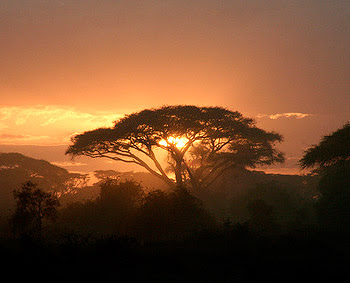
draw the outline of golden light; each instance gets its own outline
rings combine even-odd
[[[159,142],[160,145],[165,146],[167,147],[171,145],[175,145],[177,148],[181,148],[185,146],[188,141],[188,139],[183,137],[170,137],[166,140],[164,139]]]

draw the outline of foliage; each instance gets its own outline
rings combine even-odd
[[[224,173],[228,169],[234,167],[253,167],[260,164],[270,164],[283,161],[283,154],[277,151],[274,147],[275,142],[280,142],[283,138],[275,132],[268,132],[256,127],[253,120],[242,116],[239,112],[235,112],[219,107],[173,106],[166,106],[156,109],[149,109],[128,115],[117,121],[113,128],[102,128],[80,134],[72,138],[72,143],[65,153],[73,156],[84,155],[93,158],[103,157],[118,161],[140,165],[172,187],[188,186],[194,190],[203,187],[207,187]],[[175,182],[157,156],[158,149],[166,152],[168,156],[168,165],[175,174]],[[177,144],[180,139],[183,145]]]
[[[59,225],[66,226],[67,229],[72,230],[79,230],[85,232],[110,233],[121,234],[127,234],[130,230],[130,226],[137,209],[140,207],[144,194],[142,186],[138,183],[131,180],[121,181],[113,179],[108,179],[99,184],[100,191],[98,196],[95,200],[90,200],[83,202],[75,202],[70,204],[61,211]]]
[[[300,161],[303,168],[310,168],[314,167],[316,172],[321,176],[319,183],[319,189],[321,196],[319,203],[319,214],[322,228],[329,230],[338,230],[350,232],[350,223],[349,219],[350,211],[350,124],[348,123],[341,128],[334,132],[330,135],[323,137],[320,143],[308,149],[303,157]]]
[[[157,177],[152,174],[148,172],[144,172],[126,171],[122,172],[113,170],[95,170],[94,175],[98,181],[93,185],[95,186],[106,181],[108,179],[113,179],[121,181],[133,180],[141,184],[145,190],[158,189],[168,189],[167,184]]]
[[[52,193],[45,192],[41,189],[36,187],[37,185],[29,181],[22,185],[22,187],[18,190],[14,190],[13,194],[16,201],[16,209],[14,214],[11,219],[11,222],[14,232],[17,233],[29,235],[40,235],[42,231],[42,225],[44,220],[54,221],[57,216],[57,208],[59,204],[58,198]]]
[[[212,228],[215,224],[215,222],[211,215],[204,209],[202,202],[186,190],[181,188],[170,192],[166,192],[158,190],[150,192],[145,196],[143,203],[138,212],[135,222],[135,228],[137,235],[144,239],[153,240],[176,239],[180,239],[184,237],[206,229]]]
[[[136,204],[140,202],[142,198],[143,194],[143,190],[141,184],[137,183],[138,182],[132,180],[120,181],[112,179],[108,179],[100,185],[100,195],[98,199],[99,202],[107,205],[112,204],[117,206],[121,206],[127,204]]]
[[[71,231],[78,231],[84,233],[109,234],[122,236],[127,235],[131,235],[141,239],[155,240],[158,239],[169,239],[180,238],[205,228],[213,224],[213,220],[209,214],[204,208],[200,200],[196,198],[186,190],[180,188],[170,192],[158,190],[151,191],[146,193],[140,184],[134,181],[127,180],[121,181],[111,179],[100,184],[100,194],[96,199],[87,201],[85,203],[77,202],[69,205],[61,210],[58,226],[67,228]]]
[[[303,157],[300,161],[302,168],[308,168],[315,167],[319,170],[322,170],[337,164],[344,162],[348,162],[350,159],[350,123],[346,123],[344,126],[331,134],[323,137],[319,144],[315,145],[310,148],[305,152]]]
[[[263,183],[259,183],[252,187],[246,188],[242,193],[232,197],[230,208],[232,220],[242,223],[246,223],[257,228],[260,224],[261,231],[268,227],[271,232],[272,228],[280,233],[294,229],[297,227],[304,229],[315,225],[315,221],[314,217],[315,211],[314,207],[315,201],[311,196],[305,196],[304,190],[298,191],[297,182],[291,187],[281,182],[272,181],[268,181]],[[305,191],[311,188],[305,187]]]
[[[18,188],[25,182],[30,181],[47,191],[56,191],[60,196],[70,194],[78,188],[80,188],[86,185],[87,175],[76,173],[70,173],[65,169],[54,165],[48,162],[49,161],[35,159],[18,153],[0,153],[0,177],[1,183],[0,187],[1,191],[0,204],[0,210],[4,210],[12,209],[15,205],[13,197],[13,188]]]
[[[330,135],[324,137],[319,144],[312,147],[306,151],[303,157],[300,161],[302,167],[307,168],[316,167],[315,171],[321,175],[321,179],[319,184],[319,188],[323,196],[329,199],[349,189],[350,183],[350,124],[348,123]]]
[[[273,233],[279,230],[275,222],[274,216],[274,210],[273,206],[267,204],[264,200],[260,199],[256,199],[249,202],[247,206],[250,216],[250,218],[247,224],[250,229],[257,232],[261,234],[268,234]]]
[[[137,182],[130,180],[122,181],[112,180],[108,180],[100,185],[100,195],[96,201],[104,218],[100,220],[102,224],[103,222],[107,227],[112,225],[114,231],[118,231],[118,233],[126,233],[136,211],[141,204],[144,192],[142,186]]]

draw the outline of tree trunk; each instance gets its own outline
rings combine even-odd
[[[177,187],[182,188],[183,186],[182,170],[180,169],[182,169],[181,162],[176,161],[175,171],[176,183]]]

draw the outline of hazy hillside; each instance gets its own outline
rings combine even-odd
[[[13,200],[12,193],[14,189],[18,189],[23,183],[29,180],[39,185],[42,189],[47,190],[61,191],[65,190],[69,187],[76,185],[75,182],[83,175],[68,172],[66,169],[56,166],[44,160],[35,159],[18,153],[0,153],[0,208],[5,210],[13,206]]]
[[[53,164],[66,169],[71,172],[82,172],[86,173],[95,171],[96,170],[107,170],[112,169],[120,171],[131,171],[136,169],[140,170],[140,168],[135,166],[129,166],[131,165],[116,162],[112,162],[108,160],[102,159],[92,159],[84,156],[78,157],[74,160],[65,154],[68,145],[43,146],[35,145],[0,145],[0,152],[6,153],[17,152],[27,156],[30,156],[34,158],[47,160],[49,162]]]

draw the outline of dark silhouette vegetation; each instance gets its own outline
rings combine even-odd
[[[322,139],[320,143],[307,150],[301,161],[301,168],[313,168],[313,172],[302,175],[274,175],[252,170],[253,165],[282,161],[283,157],[274,147],[274,143],[282,138],[278,134],[266,132],[255,127],[252,121],[243,117],[238,113],[219,108],[181,107],[155,109],[132,114],[116,123],[114,128],[97,130],[76,136],[67,152],[74,155],[84,154],[94,157],[122,158],[120,153],[130,156],[131,148],[144,151],[151,156],[157,146],[166,151],[169,168],[162,173],[156,165],[157,161],[151,160],[158,172],[118,172],[111,170],[97,170],[93,173],[98,181],[89,185],[87,175],[73,175],[40,161],[44,168],[52,168],[49,175],[62,176],[39,183],[45,176],[41,167],[36,169],[43,177],[34,174],[26,180],[26,174],[21,175],[21,183],[12,187],[13,202],[8,214],[2,213],[0,225],[0,253],[5,260],[2,276],[9,276],[14,280],[21,279],[41,281],[74,281],[171,282],[260,282],[264,280],[283,282],[306,280],[312,282],[321,280],[340,281],[347,273],[350,251],[349,206],[349,124]],[[190,141],[186,150],[171,143],[163,146],[161,140],[183,135]],[[1,171],[19,170],[27,167],[10,165],[18,163],[17,158],[40,164],[15,154],[15,163],[8,161]],[[210,172],[223,164],[228,167],[218,169],[218,175]],[[239,132],[233,135],[233,129]],[[204,177],[212,175],[213,179]]]
[[[39,188],[37,188],[37,185],[29,181],[24,183],[20,189],[13,192],[16,203],[16,209],[10,220],[12,230],[15,235],[35,237],[41,237],[43,225],[45,220],[54,221],[57,216],[57,208],[59,205],[58,197],[52,193],[46,192]]]
[[[13,196],[13,190],[21,187],[23,183],[30,181],[36,184],[45,191],[54,191],[63,194],[71,192],[86,185],[87,175],[83,174],[69,172],[65,169],[54,165],[44,160],[39,160],[17,153],[0,153],[0,179],[1,183],[0,186],[1,191],[0,204],[0,210],[2,214],[6,213],[9,209],[13,208],[15,202]]]
[[[302,167],[307,168],[314,168],[314,173],[320,175],[320,180],[318,187],[320,194],[320,199],[318,205],[318,211],[321,228],[327,231],[345,231],[350,232],[350,124],[348,123],[341,128],[329,135],[323,137],[319,144],[312,147],[305,152],[304,156],[300,161]]]

